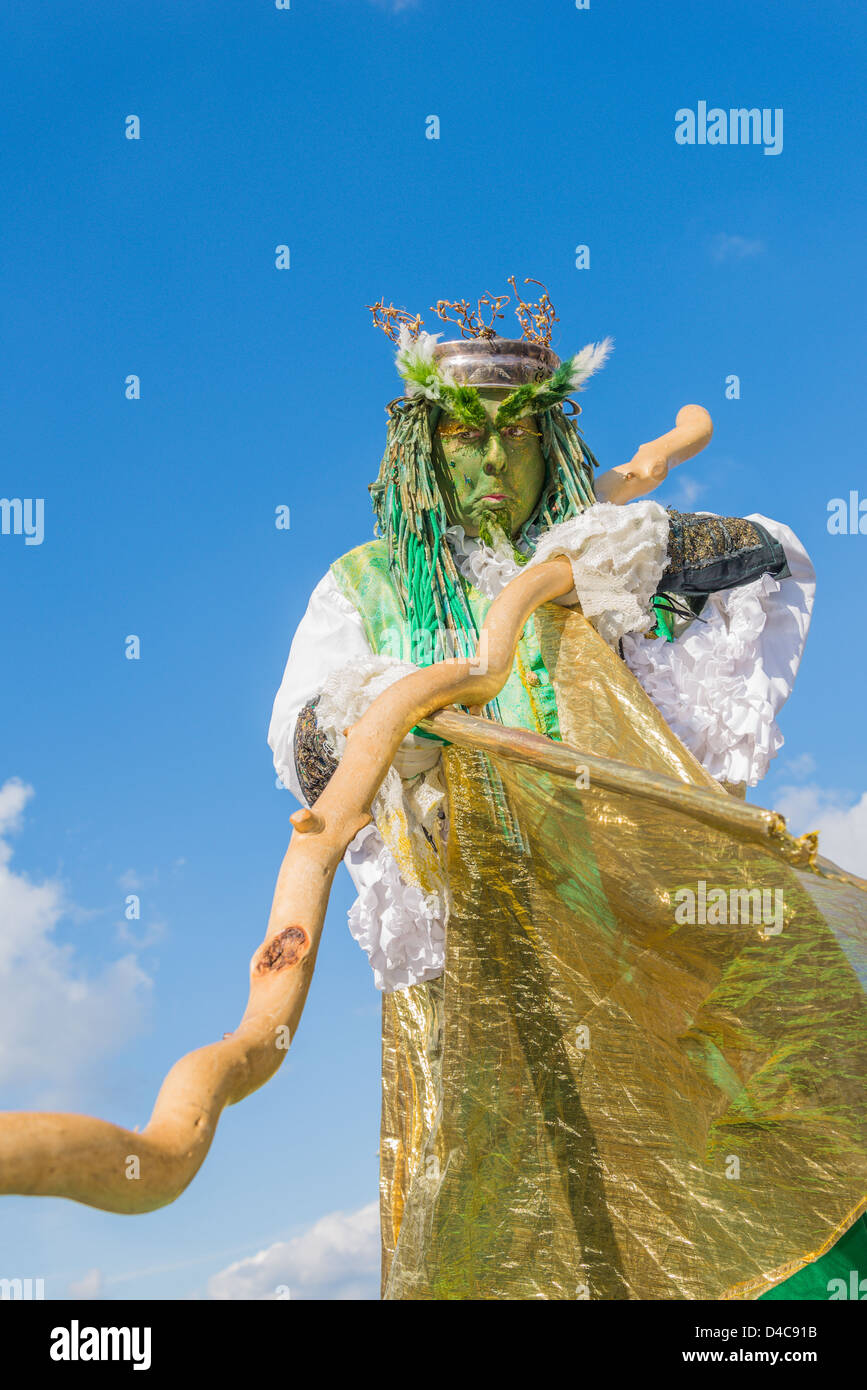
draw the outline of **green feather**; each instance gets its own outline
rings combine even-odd
[[[534,383],[529,383],[518,388],[509,395],[501,404],[497,412],[496,423],[501,428],[510,423],[533,411],[536,407],[536,399],[538,392],[538,386]]]
[[[450,386],[442,384],[440,389],[442,400],[448,412],[464,424],[476,427],[484,427],[487,421],[485,410],[478,390],[471,386]]]
[[[559,404],[570,395],[572,388],[570,384],[573,358],[564,361],[554,374],[545,381],[525,384],[513,391],[502,403],[497,411],[496,424],[501,428],[527,414],[544,412]]]

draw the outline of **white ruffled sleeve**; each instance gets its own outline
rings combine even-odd
[[[607,643],[614,647],[625,634],[648,626],[652,620],[652,600],[668,560],[669,517],[665,509],[656,502],[646,500],[626,504],[596,503],[578,515],[551,527],[538,538],[531,566],[561,554],[571,561],[575,590],[558,601],[567,604],[580,601],[582,611]]]
[[[306,611],[292,641],[281,685],[275,698],[268,735],[268,743],[273,752],[275,768],[283,783],[301,803],[305,803],[295,768],[293,745],[295,726],[299,712],[306,703],[321,692],[329,676],[346,663],[370,657],[371,649],[365,635],[361,615],[340,591],[330,569],[313,591]]]
[[[775,719],[791,692],[806,641],[815,593],[815,572],[803,545],[788,527],[755,513],[746,519],[762,525],[783,547],[791,574],[779,581],[766,574],[744,586],[711,594],[699,617],[673,643],[660,638],[627,637],[623,644],[624,659],[676,735],[716,779],[753,786],[760,781],[784,740]]]
[[[280,780],[302,804],[306,804],[294,764],[294,731],[300,709],[315,696],[324,697],[322,724],[339,756],[345,743],[341,729],[358,718],[380,690],[414,666],[372,653],[359,612],[340,591],[330,570],[316,587],[293,639],[282,682],[274,703],[268,738]],[[387,992],[437,977],[444,968],[446,905],[440,894],[427,895],[403,881],[398,865],[373,823],[363,828],[347,848],[344,860],[359,896],[348,914],[350,931],[370,960],[377,989]],[[401,778],[414,779],[440,758],[438,744],[409,735],[393,763]]]
[[[273,752],[275,768],[285,786],[303,803],[304,798],[296,773],[293,746],[295,725],[301,708],[322,690],[337,671],[347,670],[347,686],[352,687],[351,671],[362,666],[374,655],[365,635],[362,616],[339,589],[329,570],[313,591],[306,611],[293,639],[282,682],[275,699],[267,740]],[[440,755],[440,745],[434,741],[407,734],[393,762],[402,777],[410,778],[434,765]],[[415,668],[405,662],[405,672]]]
[[[426,894],[418,887],[404,883],[397,863],[372,823],[362,830],[349,847],[344,860],[359,894],[347,916],[351,934],[368,957],[377,990],[387,993],[431,980],[443,974],[445,959],[445,931],[448,904],[439,893]]]

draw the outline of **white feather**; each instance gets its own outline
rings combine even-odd
[[[434,348],[442,334],[432,334],[422,331],[416,337],[412,336],[407,325],[402,323],[399,330],[398,349],[396,357],[397,370],[403,377],[410,365],[434,363]]]
[[[402,324],[399,331],[396,364],[398,372],[406,381],[408,397],[413,397],[421,395],[432,401],[440,400],[440,384],[447,378],[438,372],[434,356],[434,349],[442,335],[421,331],[416,337],[412,336],[407,326]],[[417,372],[419,367],[426,369],[426,382],[422,384],[416,380],[408,379],[411,371]]]
[[[570,379],[570,389],[577,390],[588,378],[602,367],[613,349],[613,341],[612,337],[607,337],[599,343],[591,343],[584,346],[572,359],[572,365]]]

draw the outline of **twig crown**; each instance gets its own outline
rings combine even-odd
[[[431,309],[441,321],[453,323],[460,329],[461,338],[478,339],[491,339],[498,336],[496,323],[504,319],[503,309],[511,300],[510,294],[496,295],[487,292],[478,299],[475,309],[467,299],[452,301],[440,299]],[[538,285],[542,291],[538,301],[524,301],[513,274],[508,281],[514,291],[516,302],[515,313],[520,324],[524,340],[550,346],[553,325],[560,321],[551,302],[547,288],[542,282],[528,277],[523,283]],[[373,305],[364,306],[373,314],[373,326],[380,328],[394,344],[398,342],[401,328],[405,328],[411,340],[416,340],[425,327],[420,315],[413,315],[381,300]]]

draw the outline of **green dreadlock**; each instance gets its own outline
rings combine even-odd
[[[444,534],[449,522],[435,475],[430,403],[422,396],[399,398],[388,407],[389,420],[386,446],[377,479],[370,488],[377,524],[375,531],[386,540],[390,575],[413,632],[430,633],[433,662],[453,653],[443,649],[444,633],[450,633],[454,652],[472,652],[479,634],[467,598],[466,588]],[[539,411],[542,453],[546,463],[546,483],[535,512],[521,530],[520,538],[531,543],[530,528],[544,529],[586,510],[595,500],[591,470],[599,465],[559,402]],[[518,560],[526,559],[516,550]]]

